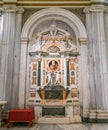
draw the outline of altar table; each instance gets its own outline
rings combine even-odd
[[[14,109],[10,111],[8,116],[7,127],[7,129],[10,125],[10,123],[15,122],[28,122],[31,128],[34,119],[35,119],[34,113],[34,109]]]

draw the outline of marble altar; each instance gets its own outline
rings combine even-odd
[[[48,86],[43,89],[38,91],[40,96],[40,98],[29,98],[27,103],[29,107],[34,107],[35,109],[35,115],[36,119],[35,122],[40,123],[58,123],[62,124],[65,123],[70,123],[81,122],[80,109],[80,105],[78,96],[78,92],[77,88],[75,88],[71,90],[65,89],[62,85],[62,87],[59,84],[59,87],[55,86],[51,87],[54,89],[49,88],[51,89],[48,92]],[[61,90],[60,92],[57,90],[60,90],[58,88],[61,87]],[[69,98],[69,95],[73,96],[71,97],[73,98]],[[47,96],[44,94],[47,93]],[[64,96],[64,92],[65,90],[65,94]],[[61,93],[61,97],[60,95]]]

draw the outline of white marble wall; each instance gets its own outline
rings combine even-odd
[[[27,66],[27,52],[28,42],[28,38],[21,38],[21,53],[20,57],[21,55],[20,62],[20,66],[19,81],[19,100],[18,105],[19,107],[24,108],[26,102],[25,97],[26,99],[26,91],[27,87],[26,89],[27,85],[26,83],[27,79],[27,75],[26,77],[27,73],[27,70],[26,72]]]
[[[108,7],[105,13],[105,34],[106,40],[106,44],[105,47],[106,45],[106,50],[108,50]],[[107,70],[108,68],[108,51],[106,51],[106,55],[107,63]],[[107,95],[107,97],[108,97],[108,96]]]
[[[83,102],[82,106],[83,110],[82,115],[83,117],[87,117],[89,112],[90,97],[90,92],[88,82],[88,68],[87,55],[88,51],[87,53],[87,39],[85,38],[79,38],[79,42],[81,46],[81,78],[80,76],[81,80],[82,92],[83,100],[82,104]]]
[[[4,13],[0,12],[0,42],[2,40],[2,36],[3,26],[3,14]]]
[[[3,25],[3,14],[4,13],[0,12],[0,66],[1,68],[1,64],[2,54],[1,56],[2,52],[2,37]],[[0,98],[2,101],[2,95],[3,87],[0,87]]]
[[[16,15],[16,21],[15,32],[15,36],[14,51],[14,56],[13,61],[14,59],[13,68],[13,80],[12,84],[13,88],[13,92],[12,96],[14,100],[12,106],[13,107],[19,106],[18,105],[18,100],[19,96],[18,98],[19,94],[18,96],[19,90],[19,76],[20,62],[20,47],[21,49],[20,42],[21,30],[22,16],[22,12],[25,11],[21,8],[19,8],[19,11]]]

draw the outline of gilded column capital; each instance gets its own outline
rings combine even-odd
[[[108,11],[108,7],[106,7],[103,5],[92,5],[94,6],[87,7],[83,10],[85,14],[86,13],[99,13]]]
[[[81,46],[82,45],[87,45],[87,38],[78,38],[78,40]]]
[[[18,7],[14,5],[15,6],[10,5],[6,5],[2,7],[2,12],[5,13],[23,13],[24,11],[24,9],[20,7]]]

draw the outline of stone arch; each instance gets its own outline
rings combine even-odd
[[[35,28],[33,27],[36,26],[36,22],[37,24],[40,19],[42,20],[40,21],[44,21],[48,18],[47,16],[51,15],[55,15],[57,19],[63,20],[67,22],[72,29],[73,27],[73,29],[79,38],[80,37],[86,38],[87,37],[86,30],[82,22],[81,21],[76,15],[69,11],[65,9],[55,8],[47,8],[49,9],[44,9],[39,11],[35,13],[31,16],[30,17],[26,22],[23,27],[21,37],[29,37],[31,30]],[[47,18],[42,19],[45,15],[46,17]]]
[[[28,49],[28,45],[30,37],[32,33],[35,28],[40,22],[40,21],[43,22],[49,18],[49,16],[53,16],[53,15],[58,19],[62,21],[64,21],[72,28],[76,35],[77,41],[81,46],[80,47],[80,52],[79,61],[80,67],[79,71],[81,80],[81,92],[82,90],[81,94],[83,91],[81,105],[82,105],[84,114],[87,113],[89,106],[89,101],[88,96],[89,98],[89,93],[87,77],[87,36],[85,27],[81,21],[76,15],[69,11],[65,9],[57,8],[49,8],[47,9],[43,9],[35,13],[30,17],[28,19],[24,25],[22,30],[21,39],[21,52],[20,69],[20,74],[19,89],[20,93],[19,94],[19,105],[20,107],[24,107],[25,101],[25,91],[27,83],[28,83],[27,78],[28,72],[27,74],[28,69],[27,71],[28,57],[27,58]]]

